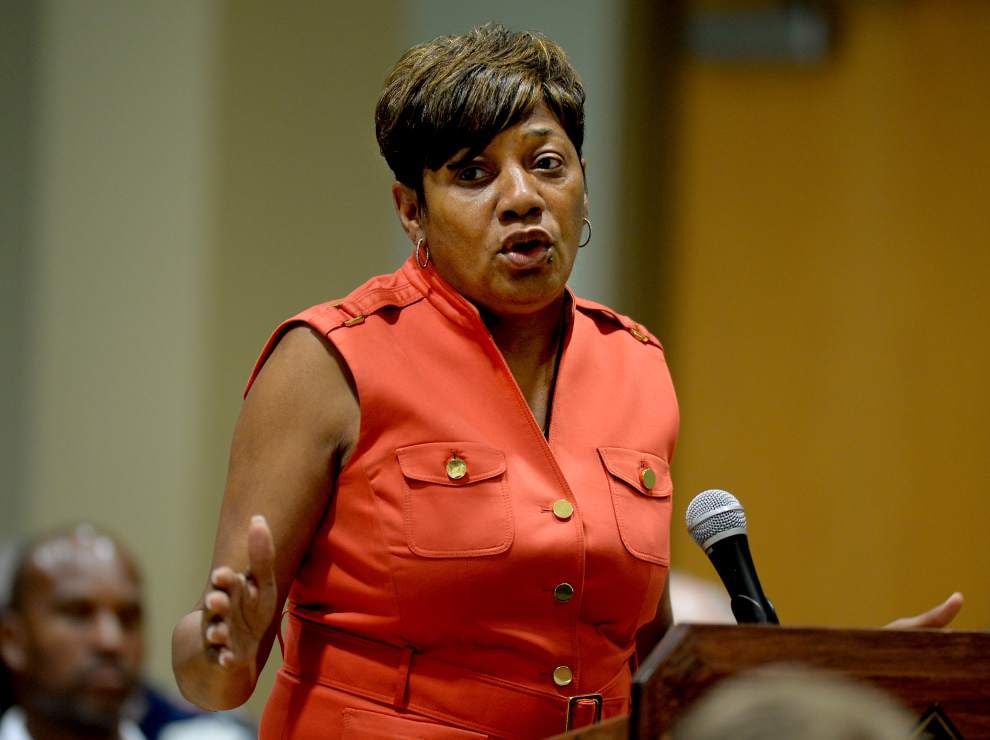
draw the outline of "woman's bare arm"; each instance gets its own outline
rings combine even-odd
[[[653,620],[640,628],[636,635],[636,653],[637,663],[641,664],[660,641],[673,622],[672,612],[669,591],[669,585],[670,581],[669,574],[663,592],[659,601],[657,611]]]
[[[335,487],[336,474],[357,440],[361,416],[352,377],[334,346],[307,327],[298,327],[287,332],[260,372],[242,408],[233,438],[227,481],[216,535],[209,581],[196,608],[180,620],[173,631],[173,669],[183,696],[205,709],[218,710],[240,706],[252,693],[259,673],[268,658],[288,589]]]

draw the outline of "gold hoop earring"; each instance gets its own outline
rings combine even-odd
[[[592,236],[592,225],[590,220],[587,217],[583,218],[583,223],[588,225],[588,235],[586,239],[582,242],[578,243],[578,248],[582,248],[586,246],[590,243]],[[583,231],[583,224],[582,229]]]
[[[429,247],[425,242],[427,241],[422,237],[416,242],[415,253],[415,260],[421,269],[426,269],[428,266],[431,258]],[[425,250],[425,257],[422,255]]]

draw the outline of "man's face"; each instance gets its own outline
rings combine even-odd
[[[111,728],[118,724],[123,704],[138,685],[142,653],[142,619],[139,585],[132,565],[109,538],[98,535],[81,538],[73,536],[54,540],[37,548],[29,564],[16,628],[7,637],[15,642],[12,650],[6,645],[4,654],[18,678],[20,699],[28,711],[34,710],[54,720],[78,727]]]

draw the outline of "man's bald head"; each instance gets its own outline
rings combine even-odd
[[[124,703],[137,686],[142,654],[142,624],[140,580],[134,561],[114,537],[87,523],[42,534],[25,545],[15,566],[9,605],[3,620],[0,648],[4,660],[14,675],[17,700],[28,715],[29,727],[33,718],[60,724],[67,736],[81,732],[116,731]]]
[[[132,557],[115,536],[92,524],[84,522],[42,533],[23,544],[19,549],[13,567],[11,585],[7,606],[12,610],[21,612],[26,597],[39,580],[49,579],[62,569],[73,564],[78,564],[85,568],[95,564],[117,562],[139,589],[141,584],[140,574]]]

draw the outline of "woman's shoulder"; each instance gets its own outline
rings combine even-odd
[[[622,329],[639,344],[658,348],[662,351],[663,347],[659,339],[644,326],[632,318],[600,303],[575,296],[573,297],[576,311],[592,320],[602,333],[611,333],[618,329]]]
[[[406,276],[402,268],[395,272],[373,277],[350,292],[345,297],[322,302],[309,307],[282,324],[306,323],[326,334],[338,328],[358,325],[368,317],[386,308],[403,308],[423,299],[423,294]]]
[[[259,372],[271,355],[289,334],[307,328],[324,339],[333,340],[334,331],[362,325],[367,318],[387,308],[404,308],[422,299],[424,295],[413,286],[400,269],[393,273],[373,277],[343,297],[315,304],[282,321],[273,331],[258,357],[244,392],[245,397]]]

